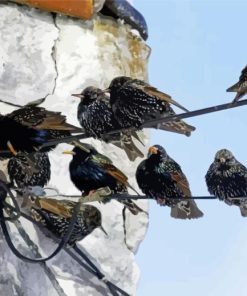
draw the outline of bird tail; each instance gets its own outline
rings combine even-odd
[[[242,204],[244,205],[240,205],[239,209],[240,208],[241,215],[244,217],[247,217],[247,204]]]
[[[245,95],[245,93],[240,92],[239,82],[237,82],[237,83],[230,87],[225,91],[230,92],[235,92],[237,93],[233,101],[233,102],[237,102],[239,99]]]
[[[133,141],[132,137],[130,135],[124,134],[121,137],[121,138],[120,142],[113,143],[118,147],[124,149],[130,161],[135,161],[135,159],[139,157],[142,158],[144,157],[144,155],[138,148]]]
[[[226,90],[228,92],[237,92],[239,89],[239,83],[237,83],[233,85]]]
[[[138,131],[132,131],[131,134],[134,138],[144,146],[146,145],[144,144],[143,141],[140,136],[137,132]]]
[[[176,219],[194,219],[199,218],[203,216],[203,212],[198,208],[194,200],[190,200],[188,201],[181,201],[176,205],[171,208],[171,217],[175,218]]]
[[[161,130],[169,131],[170,132],[174,132],[179,134],[183,134],[187,136],[190,136],[192,131],[193,132],[196,128],[195,127],[188,124],[181,120],[177,121],[173,121],[161,123],[157,125],[157,128]]]

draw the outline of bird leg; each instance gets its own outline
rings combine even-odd
[[[81,203],[91,202],[96,201],[103,202],[107,199],[107,195],[108,196],[112,193],[109,187],[104,187],[96,190],[91,190],[88,195],[83,194],[81,199],[80,200]]]
[[[157,203],[161,206],[165,206],[167,203],[166,204],[166,199],[159,197],[157,198],[156,199]]]
[[[15,156],[19,153],[14,149],[14,148],[10,141],[8,141],[7,144],[7,146],[11,153]]]

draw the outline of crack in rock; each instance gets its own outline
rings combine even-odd
[[[57,24],[56,21],[56,14],[53,14],[53,16],[54,24],[58,31],[58,37],[54,40],[54,44],[52,48],[51,56],[54,62],[54,67],[56,74],[56,76],[54,80],[54,86],[51,93],[50,93],[45,97],[48,97],[50,95],[54,95],[56,88],[57,82],[56,84],[58,77],[58,70],[56,58],[57,44],[58,41],[60,37],[60,29]]]

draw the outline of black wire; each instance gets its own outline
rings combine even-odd
[[[102,280],[106,277],[105,276],[98,268],[87,256],[76,244],[74,247],[75,252],[79,254],[88,264],[95,271],[98,278],[98,279]],[[108,286],[108,288],[110,284],[111,288],[113,288],[119,291],[122,295],[129,296],[131,296],[124,291],[107,280],[104,280],[104,281]],[[117,295],[116,293],[115,295]]]
[[[153,198],[145,195],[138,195],[120,194],[114,194],[106,197],[108,199],[110,199],[123,200],[127,198],[137,200],[144,200],[149,199],[154,200]],[[186,197],[182,196],[184,197],[169,197],[169,200],[208,200],[212,200],[219,199],[218,197],[214,196],[196,196]],[[230,199],[234,200],[243,199],[247,199],[247,196],[243,196],[241,197],[227,197]]]
[[[76,246],[75,250],[76,249],[80,251],[78,252],[76,251],[79,256],[83,258],[86,261],[87,265],[83,262],[65,245],[62,249],[69,254],[75,261],[89,272],[101,280],[106,284],[113,296],[119,296],[119,295],[118,293],[117,295],[115,290],[118,290],[122,295],[127,296],[131,296],[108,280],[104,280],[105,276],[104,275],[88,257],[83,253],[81,249],[80,249]],[[42,223],[36,221],[26,214],[24,212],[20,211],[20,215],[27,220],[45,229]],[[32,260],[32,263],[37,263],[41,261],[39,261],[28,258],[28,259]],[[57,241],[58,239],[51,232],[51,236]],[[9,206],[10,209],[14,210],[15,208],[10,205]],[[2,204],[5,205],[5,203]]]
[[[247,100],[241,100],[243,101],[239,101],[232,103],[227,103],[214,106],[196,110],[174,115],[152,120],[145,121],[140,128],[146,128],[156,124],[163,123],[171,121],[177,121],[181,119],[189,118],[206,114],[220,111],[230,109],[247,105]],[[62,139],[49,141],[40,146],[39,150],[41,150],[46,147],[53,146],[62,143],[69,143],[76,140],[88,138],[93,136],[84,133],[77,135],[73,136],[65,137]],[[113,130],[109,132],[102,135],[102,137],[108,135],[120,132],[121,132],[127,129],[124,128],[123,129]],[[130,131],[132,130],[134,131],[137,129],[132,127],[127,130]]]
[[[80,203],[76,203],[76,204],[73,209],[73,213],[67,230],[65,234],[62,238],[58,246],[53,253],[49,256],[45,258],[36,259],[32,259],[28,257],[25,256],[18,251],[12,242],[9,233],[6,223],[3,211],[5,203],[4,204],[1,200],[0,207],[0,223],[7,243],[13,253],[19,258],[26,261],[31,262],[29,263],[45,262],[51,259],[55,256],[65,247],[69,240],[73,230],[75,224],[77,219],[77,215],[80,209]],[[5,188],[1,182],[0,183],[0,187]],[[9,204],[9,208],[11,208],[10,206]]]

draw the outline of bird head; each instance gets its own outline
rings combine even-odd
[[[94,154],[95,150],[96,151],[94,147],[91,145],[86,143],[82,143],[78,142],[80,143],[75,143],[74,142],[75,146],[72,151],[67,150],[63,152],[63,154],[72,155],[75,160],[81,161],[87,158],[89,155]]]
[[[231,151],[230,151],[226,149],[222,149],[218,151],[215,156],[215,160],[214,162],[218,165],[216,166],[223,167],[227,167],[232,165],[236,163],[237,162]]]
[[[102,217],[101,213],[96,207],[89,205],[83,205],[83,217],[85,220],[89,229],[90,227],[92,231],[94,229],[97,227],[98,227],[107,235],[108,235],[107,233],[102,226]]]
[[[168,155],[166,151],[162,146],[158,145],[153,145],[155,146],[151,146],[148,151],[148,158],[154,158],[161,159],[161,158],[163,159],[168,158]]]
[[[123,86],[126,82],[130,81],[132,78],[124,76],[121,76],[114,78],[111,82],[108,89],[104,90],[104,92],[111,92],[114,96],[114,93],[118,91],[119,88]]]
[[[98,98],[104,94],[103,90],[100,89],[93,86],[90,86],[86,88],[79,94],[72,94],[72,96],[80,98],[84,105],[88,105],[92,103],[98,99]]]

